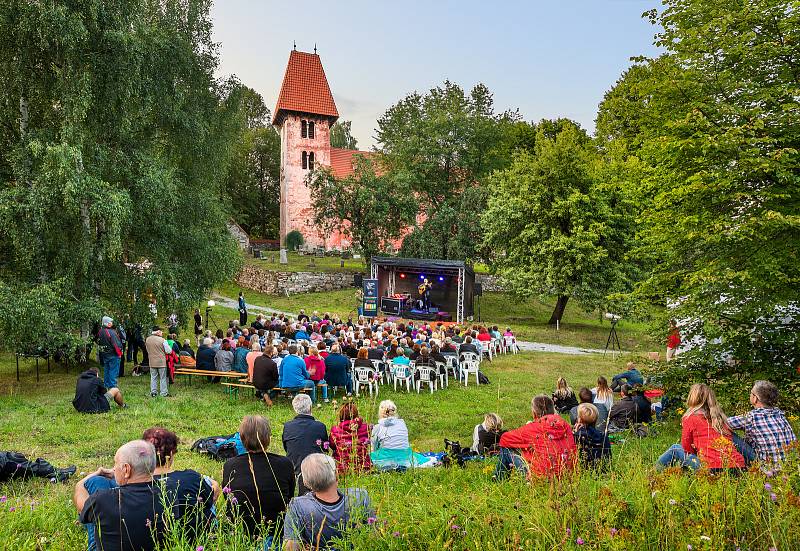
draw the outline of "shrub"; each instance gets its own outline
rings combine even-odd
[[[302,233],[298,230],[293,230],[286,235],[286,239],[285,241],[287,249],[291,251],[295,251],[299,249],[304,243],[304,238]]]

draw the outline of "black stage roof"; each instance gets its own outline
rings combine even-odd
[[[432,270],[443,269],[449,270],[458,269],[465,269],[467,274],[474,275],[473,269],[462,261],[434,259],[405,258],[393,257],[371,257],[371,263],[380,266],[394,266],[404,268],[415,268]]]

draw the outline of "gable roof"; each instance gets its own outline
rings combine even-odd
[[[348,149],[330,148],[330,162],[331,170],[335,178],[340,179],[346,178],[354,173],[355,163],[354,155],[361,155],[365,157],[370,157],[373,153],[366,151],[361,151]]]
[[[274,111],[273,124],[277,125],[281,123],[286,113],[291,111],[307,113],[332,117],[332,124],[339,116],[320,58],[315,54],[292,50],[290,55],[276,107]]]

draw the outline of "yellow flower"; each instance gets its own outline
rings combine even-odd
[[[685,409],[681,408],[679,408],[676,410],[679,415],[681,415],[685,413]]]

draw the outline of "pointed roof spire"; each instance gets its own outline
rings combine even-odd
[[[314,47],[314,53],[316,56],[317,52],[317,46],[315,42]]]
[[[296,41],[293,41],[293,51],[296,51]]]
[[[292,50],[289,59],[276,107],[274,111],[273,124],[279,126],[288,112],[300,112],[330,117],[332,124],[339,116],[319,55]]]

